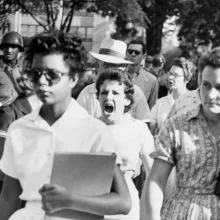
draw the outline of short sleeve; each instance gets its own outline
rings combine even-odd
[[[96,141],[93,146],[93,148],[92,150],[96,152],[105,152],[116,153],[117,157],[116,158],[116,164],[121,165],[122,163],[121,157],[120,157],[118,152],[117,149],[116,143],[112,134],[109,128],[103,122],[103,126],[100,126],[99,129],[97,128],[99,130],[98,133],[96,140]],[[102,123],[101,121],[100,123]]]
[[[149,155],[154,159],[160,159],[165,161],[169,163],[174,165],[175,163],[175,150],[176,144],[174,127],[176,127],[172,124],[175,122],[171,119],[169,120],[167,120],[163,125],[159,133],[156,137],[155,142],[155,146],[156,150],[152,153]]]
[[[3,154],[0,163],[0,168],[4,174],[5,174],[13,178],[18,179],[17,174],[15,167],[13,153],[13,146],[11,138],[11,132],[9,128],[8,132],[7,137],[5,142]]]
[[[142,139],[141,144],[140,155],[143,155],[146,151],[149,154],[153,152],[155,150],[154,143],[154,139],[146,124],[143,124],[142,135],[143,136]]]
[[[152,120],[151,121],[155,127],[157,124],[157,120],[158,112],[159,104],[159,100],[158,100],[151,110],[151,114]]]
[[[77,101],[81,106],[85,108],[85,104],[86,92],[86,86],[80,93],[77,98]]]
[[[153,163],[153,159],[150,157],[150,153],[152,153],[155,149],[154,143],[154,139],[146,124],[143,124],[141,134],[141,142],[140,155],[144,163],[146,171],[148,174],[151,169]]]

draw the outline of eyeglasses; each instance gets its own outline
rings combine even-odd
[[[174,76],[172,77],[177,78],[184,77],[184,75],[179,75],[176,73],[168,72],[168,76]]]
[[[141,52],[137,50],[128,49],[127,51],[131,56],[134,52],[135,56],[137,56],[141,54]]]
[[[46,79],[49,83],[49,85],[53,85],[58,83],[61,80],[62,76],[67,75],[69,74],[67,73],[63,73],[59,71],[52,69],[47,69],[43,70],[39,69],[30,69],[27,74],[30,79],[33,83],[38,83],[40,78],[41,78],[42,75],[44,75]]]

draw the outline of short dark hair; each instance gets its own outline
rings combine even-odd
[[[125,106],[125,108],[124,113],[128,112],[131,108],[134,102],[134,88],[131,77],[127,71],[125,71],[118,69],[112,68],[108,68],[101,72],[96,81],[97,98],[99,96],[100,92],[101,85],[107,80],[111,80],[112,81],[116,80],[117,81],[121,84],[124,84],[125,88],[125,92],[124,90],[127,99],[130,100],[130,104],[127,106]]]
[[[214,48],[210,51],[202,56],[198,66],[199,67],[199,71],[202,72],[205,68],[206,66],[210,66],[214,68],[220,68],[220,47],[215,47],[217,48]]]
[[[87,59],[84,46],[82,44],[82,40],[78,37],[74,36],[70,34],[64,33],[61,31],[54,31],[52,32],[47,32],[37,35],[31,40],[27,53],[30,58],[31,63],[32,63],[34,55],[39,54],[49,55],[50,54],[63,54],[63,58],[65,62],[66,62],[70,69],[69,73],[70,77],[74,77],[76,73],[80,76],[85,72],[86,68]]]
[[[145,54],[146,52],[146,47],[145,43],[141,40],[132,40],[127,44],[127,48],[128,48],[130,44],[137,44],[142,45],[142,53]]]
[[[194,73],[194,66],[192,62],[183,57],[179,57],[181,58],[175,58],[173,61],[172,66],[177,66],[183,69],[184,74],[184,78],[186,81],[190,81]]]

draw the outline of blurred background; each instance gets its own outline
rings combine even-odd
[[[83,41],[86,51],[98,51],[102,40],[110,37],[128,42],[132,39],[142,39],[146,44],[147,54],[152,56],[159,53],[164,54],[166,61],[164,67],[165,71],[168,71],[172,62],[173,58],[183,56],[193,61],[196,66],[199,56],[204,52],[215,46],[219,46],[220,36],[220,2],[216,0],[120,0],[22,0],[0,0],[0,36],[8,31],[13,30],[18,32],[23,36],[25,45],[27,46],[32,36],[38,33],[55,29],[60,29],[64,31],[81,37]],[[96,73],[95,62],[88,54],[88,70],[82,80],[81,85],[92,83]]]

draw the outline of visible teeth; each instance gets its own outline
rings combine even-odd
[[[112,105],[110,104],[106,104],[105,107],[105,111],[108,113],[112,113],[114,109]]]

